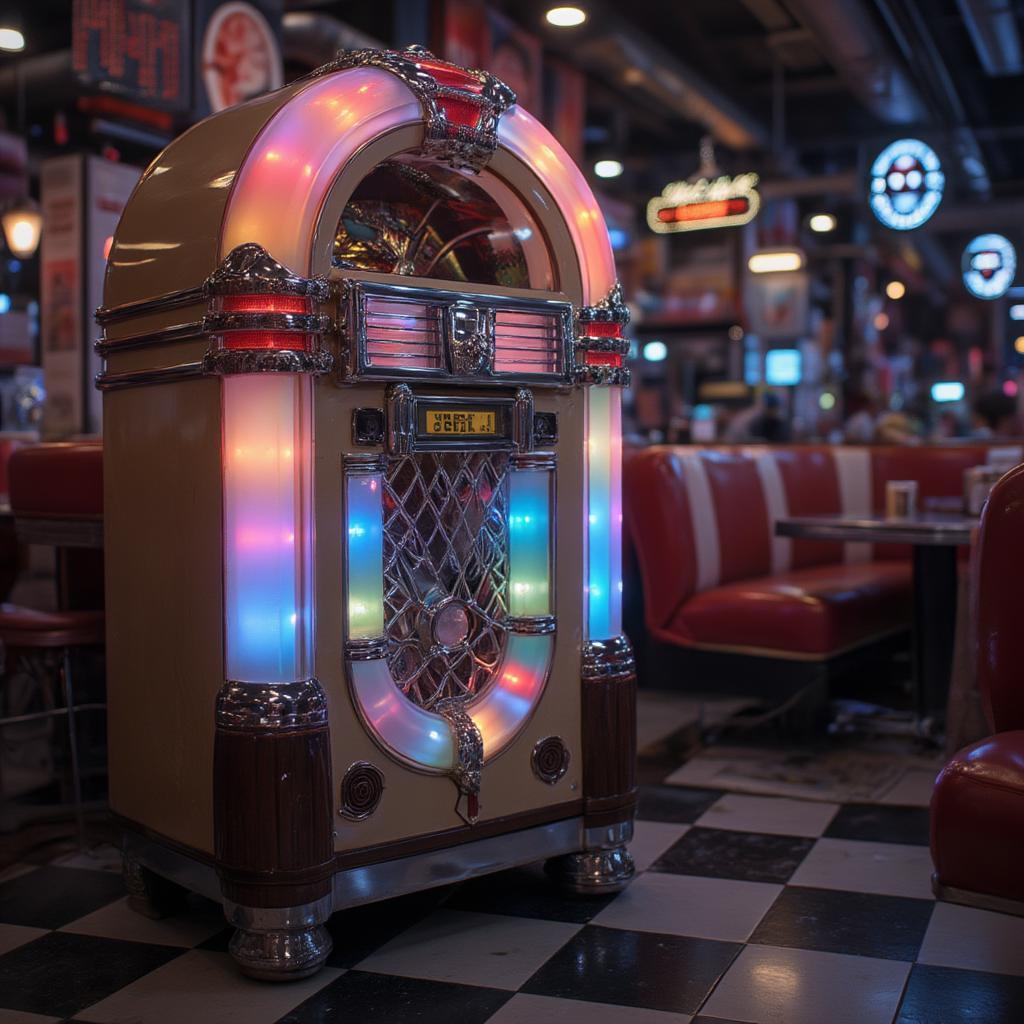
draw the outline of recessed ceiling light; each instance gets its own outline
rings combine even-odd
[[[0,49],[11,52],[18,52],[23,50],[25,46],[25,40],[23,34],[18,30],[13,28],[5,27],[0,29]]]
[[[889,299],[894,300],[899,300],[906,294],[906,286],[900,280],[893,280],[888,283],[885,290]]]
[[[601,178],[614,178],[620,176],[623,172],[623,166],[620,161],[613,159],[604,159],[596,161],[594,165],[594,173]]]
[[[586,12],[581,8],[573,6],[561,6],[549,9],[546,13],[545,17],[548,23],[556,27],[573,27],[583,24],[587,17]]]
[[[831,214],[825,213],[820,213],[811,216],[808,223],[811,230],[817,233],[827,233],[833,231],[837,225],[837,218]]]

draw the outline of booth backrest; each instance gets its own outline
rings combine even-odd
[[[981,444],[954,447],[839,446],[815,445],[726,447],[664,446],[626,450],[624,473],[624,510],[627,536],[641,575],[647,624],[655,628],[666,625],[683,602],[697,592],[734,581],[833,563],[909,557],[909,548],[794,540],[774,536],[774,521],[788,515],[865,514],[884,510],[886,480],[917,480],[921,498],[962,495],[964,469],[986,462],[989,446]]]
[[[1005,475],[996,485],[983,512],[975,559],[976,578],[972,587],[977,633],[977,675],[987,714],[994,732],[1024,729],[1024,629],[1021,625],[1020,595],[1024,573],[1024,466],[1019,466]]]

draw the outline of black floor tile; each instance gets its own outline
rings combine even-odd
[[[786,883],[815,843],[815,839],[693,827],[651,866],[656,871],[773,883]]]
[[[843,804],[824,833],[825,837],[831,838],[924,845],[929,845],[929,813],[927,808],[887,806],[874,804]]]
[[[346,973],[279,1020],[277,1024],[338,1024],[344,1022],[385,1021],[389,1024],[482,1024],[513,996],[513,992],[353,970]]]
[[[393,899],[373,903],[335,913],[326,925],[333,938],[334,948],[327,961],[327,966],[345,968],[353,967],[394,937],[420,921],[443,903],[451,891],[450,886],[424,891]]]
[[[918,954],[934,907],[934,901],[822,889],[788,886],[780,895],[756,928],[749,941],[761,945],[790,947],[914,962]]]
[[[637,819],[662,822],[692,824],[714,803],[723,795],[724,791],[675,786],[660,785],[639,787]]]
[[[914,965],[895,1024],[1018,1024],[1024,1020],[1024,977],[1010,976],[926,965]]]
[[[458,887],[447,901],[447,906],[454,909],[581,924],[587,923],[614,899],[614,895],[595,897],[583,897],[564,894],[546,875],[541,865],[533,866],[497,873],[467,882]]]
[[[125,894],[121,875],[111,872],[47,866],[0,884],[0,922],[19,925],[53,929],[61,927],[118,899]]]
[[[0,956],[0,1007],[53,1016],[68,1017],[106,997],[184,953],[185,949],[58,932],[53,932]]]
[[[605,928],[587,925],[538,970],[521,990],[533,994],[638,1007],[681,1013],[693,1013],[702,1003],[741,949],[741,944]]]

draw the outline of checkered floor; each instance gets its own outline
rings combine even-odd
[[[0,1024],[69,1020],[102,1024],[256,1024],[321,1022],[591,1024],[891,1024],[1008,1024],[1024,1020],[1024,919],[936,903],[930,895],[926,808],[828,804],[657,785],[644,787],[633,852],[641,872],[626,893],[589,903],[561,898],[550,889],[538,868],[516,871],[335,916],[330,925],[336,948],[326,969],[311,979],[288,985],[264,985],[239,977],[226,951],[227,934],[217,907],[197,899],[188,914],[158,923],[136,916],[123,903],[120,876],[82,857],[43,867],[17,866],[0,875]]]

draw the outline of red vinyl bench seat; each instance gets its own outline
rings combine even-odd
[[[961,495],[964,470],[987,460],[987,446],[923,447],[796,445],[775,447],[713,448],[662,446],[627,451],[624,472],[624,507],[627,544],[632,546],[627,563],[637,566],[643,599],[645,628],[651,639],[676,646],[791,659],[825,660],[910,627],[912,600],[912,575],[909,548],[782,538],[775,535],[774,522],[786,516],[881,512],[887,479],[917,479],[922,498]]]

